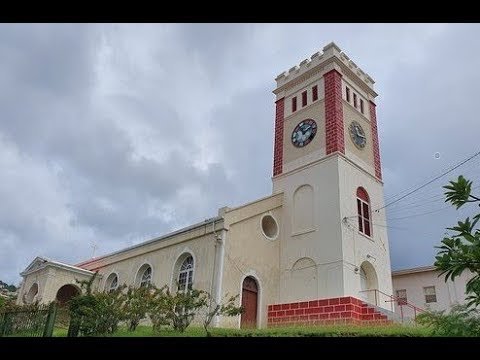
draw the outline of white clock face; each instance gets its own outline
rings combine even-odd
[[[349,127],[350,136],[355,145],[359,148],[362,149],[365,147],[366,143],[366,136],[364,131],[360,124],[353,120]]]

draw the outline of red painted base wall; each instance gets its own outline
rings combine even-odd
[[[369,324],[373,322],[383,324],[391,323],[387,316],[381,313],[361,300],[353,297],[342,297],[338,298],[333,298],[290,303],[268,305],[268,326],[309,325],[318,325],[346,323]]]

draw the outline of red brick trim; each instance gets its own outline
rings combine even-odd
[[[373,307],[354,297],[347,296],[347,297],[313,300],[300,302],[281,304],[268,305],[268,326],[308,325],[343,324],[351,323],[354,324],[369,324],[374,322],[378,324],[388,324],[392,322],[384,314],[380,313]]]
[[[376,113],[376,106],[371,100],[369,103],[371,130],[373,142],[373,153],[374,159],[375,175],[378,179],[382,180],[381,164],[379,146]]]
[[[342,75],[335,69],[324,74],[325,96],[325,114],[326,148],[326,155],[338,151],[345,154],[344,135],[343,113],[342,94]]]
[[[276,101],[275,131],[274,145],[274,149],[273,158],[274,158],[273,165],[273,176],[281,174],[283,170],[283,150],[284,116],[284,102],[285,98],[282,98]]]

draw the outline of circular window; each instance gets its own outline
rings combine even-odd
[[[275,219],[270,215],[266,215],[262,217],[261,223],[262,231],[265,237],[266,237],[271,240],[277,239],[276,238],[278,234],[278,225]]]

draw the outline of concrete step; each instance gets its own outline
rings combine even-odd
[[[385,309],[380,307],[376,307],[378,311],[382,313],[387,316],[389,320],[391,320],[396,323],[402,323],[402,321],[401,316],[396,313],[393,311]]]

